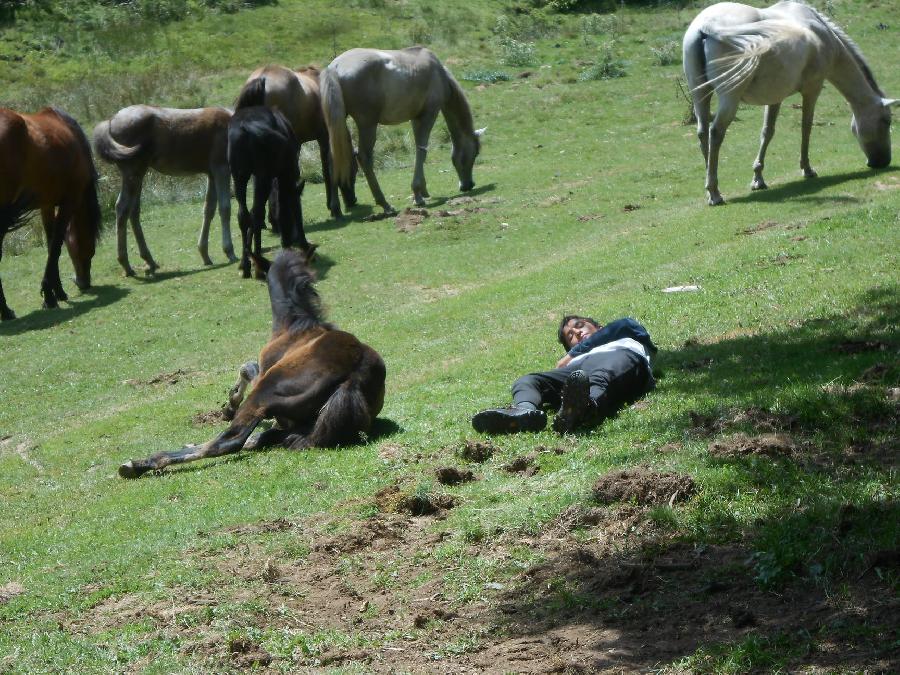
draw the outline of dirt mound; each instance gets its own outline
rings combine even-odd
[[[205,412],[199,412],[192,416],[191,423],[195,426],[199,426],[217,424],[227,420],[223,409],[217,409]]]
[[[395,223],[398,231],[403,232],[413,232],[429,215],[428,210],[423,208],[407,208],[395,217]]]
[[[783,433],[773,433],[756,436],[749,436],[743,433],[738,433],[731,436],[713,441],[708,446],[709,453],[716,457],[736,457],[754,455],[773,457],[791,457],[799,447],[797,443],[790,435]]]
[[[626,502],[644,505],[672,504],[687,500],[693,493],[695,488],[693,479],[687,475],[672,473],[658,473],[641,467],[613,472],[600,477],[594,485],[592,491],[594,500],[602,504],[609,504],[617,502]]]
[[[161,373],[145,380],[137,379],[126,379],[123,383],[133,386],[152,385],[162,384],[167,385],[174,385],[194,374],[194,372],[183,369],[177,369],[177,370],[165,373]]]
[[[475,477],[471,470],[461,469],[453,467],[440,467],[435,469],[435,476],[439,483],[451,486],[474,481]]]
[[[760,407],[751,407],[744,409],[738,409],[716,414],[705,414],[694,411],[688,411],[693,435],[701,437],[713,436],[733,427],[741,425],[747,425],[751,427],[758,433],[795,430],[798,426],[798,420],[797,416],[775,413]]]
[[[525,477],[530,477],[536,475],[539,471],[539,467],[536,463],[537,453],[533,452],[526,455],[517,457],[500,467],[506,472],[520,474]]]
[[[859,340],[851,339],[842,342],[834,347],[834,351],[845,354],[853,354],[876,351],[887,351],[892,346],[884,341],[876,340]]]
[[[25,588],[20,584],[16,582],[10,582],[0,587],[0,606],[4,605],[14,598],[25,593]]]
[[[379,511],[386,513],[407,513],[413,516],[433,515],[452,508],[456,505],[456,498],[451,495],[444,494],[410,493],[403,491],[396,485],[392,485],[379,490],[375,496],[375,501]]]
[[[478,463],[482,463],[488,460],[499,448],[489,441],[476,441],[466,440],[462,448],[457,451],[458,455],[465,460]]]
[[[270,664],[272,660],[272,656],[258,645],[250,640],[243,638],[236,638],[229,641],[228,648],[233,663],[241,668],[251,668],[255,666],[266,666]]]

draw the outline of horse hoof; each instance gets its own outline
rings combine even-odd
[[[726,204],[724,199],[720,194],[715,196],[710,196],[708,200],[708,206],[717,206]]]
[[[129,267],[123,270],[123,276],[128,277],[134,277],[137,275],[136,274],[133,268]]]
[[[211,266],[214,264],[212,260],[207,256],[203,256],[205,257],[202,257],[202,261],[205,266]]]
[[[817,172],[812,169],[805,169],[807,170],[803,170],[803,174],[804,178],[810,179],[811,178],[817,178],[818,176]]]
[[[764,181],[760,180],[758,181],[753,181],[751,184],[751,190],[753,191],[769,189],[767,185]]]
[[[146,471],[135,466],[132,460],[129,461],[120,465],[118,472],[121,478],[132,479],[137,478]]]

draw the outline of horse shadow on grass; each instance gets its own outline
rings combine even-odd
[[[871,478],[883,482],[900,468],[900,404],[889,395],[900,383],[900,286],[883,286],[861,293],[851,310],[770,330],[735,332],[716,339],[692,339],[660,356],[667,374],[658,384],[674,401],[690,400],[699,390],[712,395],[708,410],[677,409],[654,416],[645,435],[661,444],[680,428],[683,442],[710,443],[689,461],[700,469],[720,469],[710,484],[697,486],[689,531],[675,526],[679,505],[641,506],[639,501],[605,506],[591,500],[549,524],[544,538],[548,556],[498,593],[493,619],[509,637],[504,643],[489,646],[479,658],[485,665],[513,654],[521,663],[557,661],[561,671],[592,672],[608,669],[642,672],[679,662],[702,648],[722,657],[742,656],[750,641],[776,661],[762,667],[784,669],[815,665],[828,670],[891,670],[899,655],[895,604],[887,602],[900,562],[900,501],[860,486]],[[767,495],[764,507],[751,519],[719,495],[736,495],[748,491]],[[753,438],[777,441],[752,451]],[[752,439],[729,447],[728,438]]]
[[[152,272],[147,271],[143,274],[136,275],[132,278],[137,281],[143,283],[159,283],[182,277],[187,277],[232,266],[235,263],[227,262],[222,262],[189,269],[179,269],[163,270],[157,269]]]
[[[131,291],[116,286],[96,285],[76,295],[71,295],[69,300],[61,303],[58,308],[48,309],[36,309],[30,313],[14,320],[0,323],[0,336],[9,336],[22,334],[27,332],[48,329],[80,316],[94,309],[110,305],[124,298]]]
[[[891,167],[886,169],[876,171],[871,169],[867,169],[807,179],[802,178],[783,184],[774,186],[767,189],[754,191],[729,199],[730,203],[778,203],[786,200],[815,202],[820,203],[852,203],[859,202],[858,198],[847,195],[839,195],[817,196],[818,192],[847,183],[872,180],[874,176],[878,176],[896,173],[899,169]]]

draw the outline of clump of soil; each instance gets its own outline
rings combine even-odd
[[[25,588],[20,584],[16,582],[10,582],[0,587],[0,606],[4,605],[14,598],[25,593]]]
[[[449,621],[457,617],[452,611],[446,611],[436,606],[426,608],[415,616],[412,623],[414,628],[425,628],[432,620]]]
[[[453,508],[456,504],[456,498],[451,495],[443,494],[434,494],[420,493],[412,494],[402,491],[397,485],[392,485],[379,490],[375,496],[376,505],[380,511],[388,513],[407,513],[414,516],[432,515]]]
[[[428,217],[429,213],[425,208],[406,208],[403,212],[397,215],[395,222],[398,231],[403,232],[412,232]]]
[[[717,415],[702,414],[695,411],[689,411],[691,430],[696,436],[712,436],[720,433],[730,427],[738,425],[748,425],[758,432],[771,432],[793,430],[798,426],[798,419],[794,416],[775,413],[760,407],[750,407],[745,409],[739,409]]]
[[[835,351],[846,354],[852,354],[875,351],[885,351],[889,349],[890,345],[885,342],[877,340],[847,340],[834,347]]]
[[[254,666],[266,666],[270,664],[272,660],[272,656],[258,645],[247,639],[243,638],[237,638],[229,641],[228,650],[233,662],[241,668],[250,668]]]
[[[179,369],[171,372],[158,374],[146,380],[136,379],[128,379],[123,382],[132,386],[151,385],[161,384],[172,385],[176,384],[193,373],[183,369]]]
[[[460,469],[453,467],[440,467],[435,469],[435,475],[439,483],[446,485],[457,485],[463,483],[474,481],[475,477],[472,470]]]
[[[536,475],[539,471],[539,467],[536,463],[537,454],[533,452],[526,455],[517,457],[502,466],[503,470],[509,473],[515,473],[520,474],[526,477],[530,477]]]
[[[728,437],[711,442],[708,447],[710,454],[717,457],[737,457],[751,455],[758,455],[772,457],[789,457],[796,451],[798,446],[796,442],[790,435],[783,433],[772,433],[755,436],[749,436],[743,433],[739,433]]]
[[[860,381],[868,383],[874,383],[881,382],[888,370],[888,366],[884,363],[879,362],[870,367],[863,372],[860,377]]]
[[[693,479],[687,475],[672,473],[657,473],[645,468],[636,468],[613,472],[600,477],[593,486],[593,498],[602,505],[617,502],[630,502],[642,505],[672,504],[686,500],[694,493],[695,487]]]
[[[779,222],[768,220],[759,223],[755,225],[742,230],[738,234],[746,235],[750,235],[775,227],[779,226]]]
[[[217,409],[205,412],[199,412],[192,416],[191,421],[194,426],[210,425],[220,423],[226,420],[224,409]]]
[[[556,446],[549,448],[543,445],[537,445],[534,450],[535,453],[552,453],[557,455],[561,455],[566,453],[566,449],[561,446]]]
[[[466,440],[463,447],[458,452],[459,456],[465,460],[478,463],[482,463],[488,460],[498,449],[495,445],[488,441],[476,441]]]

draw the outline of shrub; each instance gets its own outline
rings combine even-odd
[[[579,26],[579,30],[585,38],[591,35],[607,34],[614,39],[618,36],[621,28],[621,23],[619,17],[613,14],[607,15],[603,15],[593,13],[582,16]]]
[[[674,41],[668,41],[660,45],[650,48],[655,64],[661,66],[666,66],[681,62],[680,46],[678,42]]]
[[[481,69],[483,70],[468,71],[461,76],[461,79],[465,81],[493,83],[500,81],[509,81],[510,77],[508,74],[502,71]]]
[[[512,66],[525,66],[534,65],[536,58],[536,51],[534,43],[521,41],[511,38],[502,38],[498,44],[501,60],[504,64]]]
[[[624,61],[615,57],[613,53],[613,43],[607,45],[603,51],[600,63],[592,66],[581,72],[578,78],[581,81],[589,81],[611,79],[623,77],[627,75]]]

